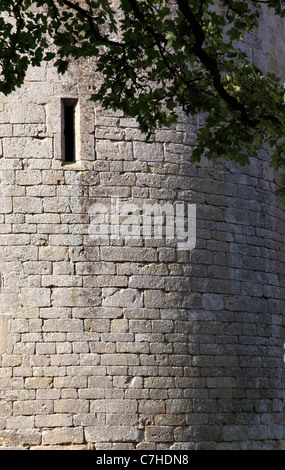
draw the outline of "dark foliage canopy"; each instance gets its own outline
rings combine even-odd
[[[203,154],[209,159],[223,158],[233,160],[243,165],[249,163],[251,157],[258,158],[259,148],[266,148],[271,157],[271,166],[278,170],[285,167],[285,109],[283,85],[274,73],[263,74],[250,60],[244,47],[246,36],[258,28],[262,7],[270,8],[278,17],[285,18],[285,0],[82,0],[0,0],[0,92],[8,94],[22,84],[29,64],[40,65],[42,61],[53,61],[60,72],[65,73],[71,60],[92,57],[96,58],[96,71],[100,72],[104,80],[93,99],[101,102],[102,106],[122,110],[126,115],[137,118],[141,130],[148,135],[157,127],[170,125],[176,121],[178,108],[190,116],[201,112],[205,117],[205,123],[197,132],[197,146],[193,153],[193,160],[198,162]],[[285,174],[283,174],[280,195],[285,200]],[[55,47],[50,47],[51,38]]]

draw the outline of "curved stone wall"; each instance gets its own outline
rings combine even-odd
[[[234,164],[204,161],[196,165],[189,163],[198,120],[183,119],[173,129],[160,129],[149,143],[138,130],[135,121],[102,109],[89,102],[90,90],[95,86],[91,61],[73,65],[67,76],[59,77],[51,66],[30,70],[24,86],[7,98],[1,97],[0,219],[1,271],[0,307],[0,442],[4,448],[44,448],[149,449],[276,449],[284,447],[283,343],[284,267],[284,212],[274,194],[277,185],[265,154],[244,169]],[[164,233],[162,237],[127,236],[125,231],[115,237],[118,223],[116,206],[134,214],[134,207],[143,215],[147,204],[170,209],[196,207],[197,231],[195,249],[180,249],[178,240]],[[75,163],[63,163],[63,99],[78,99],[76,114],[76,141],[80,159]],[[95,208],[104,207],[112,219],[112,237],[97,237]],[[140,219],[127,219],[133,231]]]

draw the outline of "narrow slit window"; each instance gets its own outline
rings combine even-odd
[[[71,163],[76,161],[76,141],[75,124],[75,120],[76,102],[63,102],[64,114],[64,162]]]

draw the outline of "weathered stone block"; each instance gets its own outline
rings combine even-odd
[[[83,430],[81,427],[77,428],[69,428],[65,427],[67,428],[57,429],[53,430],[43,431],[43,445],[68,444],[71,442],[75,444],[83,443]]]
[[[12,211],[12,197],[0,197],[0,213],[11,213]]]
[[[45,120],[45,115],[44,106],[35,104],[28,101],[22,101],[21,106],[13,106],[11,116],[11,123],[43,123]]]
[[[101,293],[99,289],[82,289],[77,287],[71,288],[57,288],[53,289],[52,300],[54,306],[81,307],[96,306],[100,305],[102,301],[101,297]]]
[[[142,293],[135,289],[129,289],[107,288],[103,288],[102,293],[103,298],[102,303],[103,306],[112,307],[143,307],[143,298]]]
[[[34,158],[52,158],[52,140],[48,138],[44,139],[31,139],[27,137],[24,137],[20,139],[3,138],[3,154],[6,158],[10,158],[21,159],[29,157]]]
[[[54,403],[54,412],[57,413],[73,413],[76,408],[76,413],[85,413],[89,411],[89,404],[87,400],[73,399],[60,399]]]
[[[146,428],[146,441],[161,443],[163,442],[167,443],[168,442],[173,442],[174,438],[174,430],[172,427],[166,426],[151,426]]]
[[[137,442],[139,434],[139,432],[136,428],[128,426],[105,426],[91,427],[87,426],[85,430],[86,438],[88,442],[123,442],[121,441],[130,442]]]
[[[110,160],[133,160],[133,151],[131,142],[116,142],[105,140],[99,140],[96,144],[96,149],[97,159]]]

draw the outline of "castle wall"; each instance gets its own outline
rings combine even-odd
[[[30,69],[23,87],[6,98],[1,95],[0,112],[0,274],[0,444],[5,448],[45,448],[148,449],[274,449],[284,448],[284,361],[284,212],[274,194],[277,185],[266,154],[262,152],[259,160],[242,169],[238,165],[206,161],[193,165],[189,160],[194,144],[198,119],[181,118],[176,127],[158,130],[149,143],[138,130],[135,121],[91,104],[88,97],[96,84],[91,61],[72,65],[68,75],[58,76],[52,66]],[[102,204],[111,212],[116,197],[119,204],[132,203],[141,209],[146,203],[196,205],[197,228],[195,249],[178,250],[177,241],[164,238],[96,237],[94,231],[94,204]],[[78,99],[76,114],[76,139],[79,158],[76,163],[63,164],[63,99]],[[276,29],[271,42],[280,44],[280,31]],[[262,63],[264,58],[255,45],[254,52]]]

